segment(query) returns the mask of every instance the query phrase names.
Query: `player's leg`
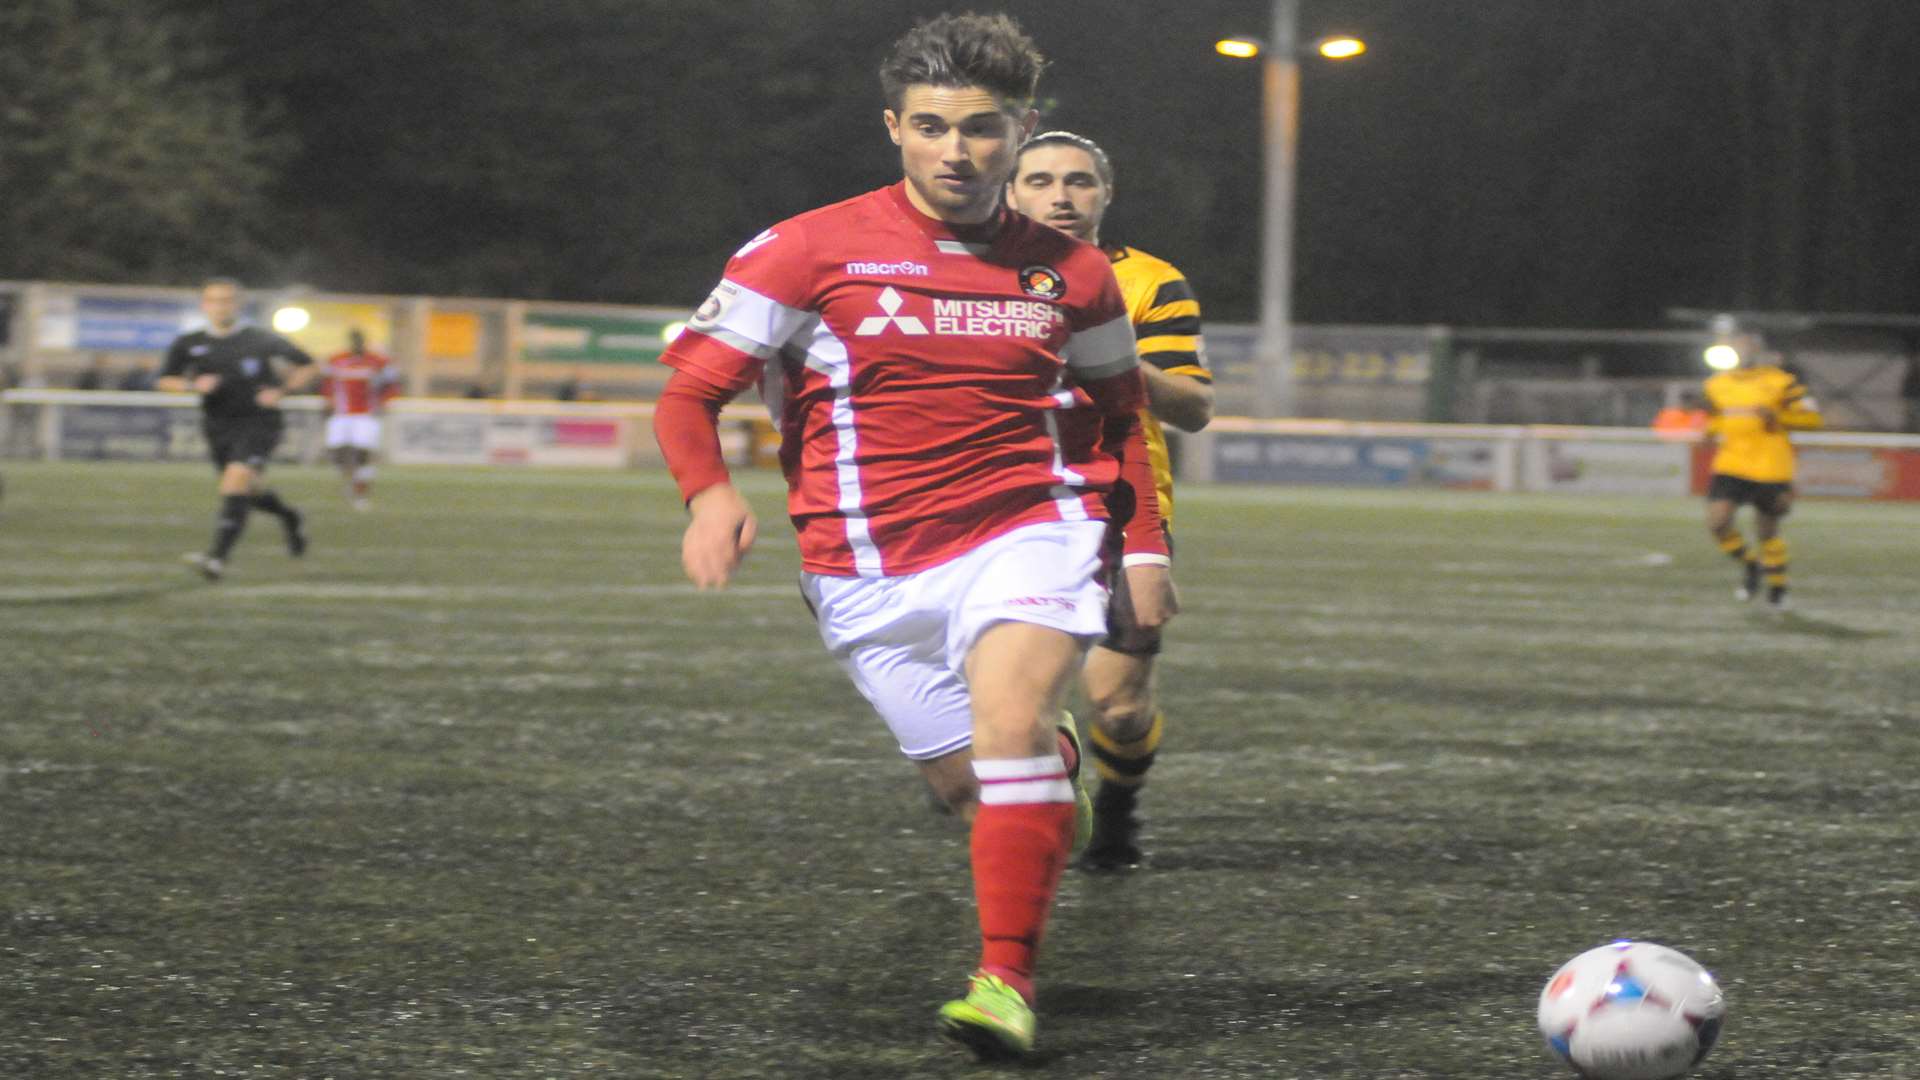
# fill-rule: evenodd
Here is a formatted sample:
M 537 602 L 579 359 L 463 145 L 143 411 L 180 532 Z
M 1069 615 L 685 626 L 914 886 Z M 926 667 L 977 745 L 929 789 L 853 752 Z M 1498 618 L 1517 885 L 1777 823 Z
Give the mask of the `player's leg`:
M 1788 574 L 1788 544 L 1780 532 L 1781 521 L 1791 510 L 1793 495 L 1790 486 L 1780 485 L 1778 489 L 1769 493 L 1770 497 L 1755 502 L 1756 534 L 1759 541 L 1759 568 L 1765 584 L 1767 602 L 1773 610 L 1784 610 L 1787 604 Z
M 1156 706 L 1154 653 L 1117 651 L 1104 643 L 1091 649 L 1082 675 L 1086 694 L 1094 709 L 1091 727 L 1092 757 L 1101 782 L 1094 799 L 1094 834 L 1080 862 L 1089 869 L 1119 869 L 1138 865 L 1143 856 L 1138 844 L 1137 804 L 1162 737 L 1164 718 Z
M 254 482 L 254 471 L 243 461 L 227 460 L 233 444 L 223 435 L 214 451 L 219 474 L 218 486 L 220 506 L 209 548 L 203 555 L 189 556 L 189 560 L 208 580 L 218 580 L 224 573 L 226 563 L 245 528 L 252 504 L 251 489 Z
M 1734 522 L 1735 513 L 1739 505 L 1738 490 L 1740 485 L 1735 478 L 1715 473 L 1710 482 L 1706 513 L 1706 526 L 1721 551 L 1742 565 L 1742 584 L 1736 592 L 1741 600 L 1750 599 L 1757 590 L 1759 578 L 1758 562 Z
M 241 460 L 249 469 L 248 489 L 252 508 L 272 514 L 281 521 L 289 553 L 296 558 L 304 555 L 308 546 L 302 513 L 286 502 L 273 490 L 265 486 L 264 476 L 273 452 L 277 448 L 284 430 L 282 420 L 276 415 L 255 420 L 248 424 L 238 445 Z
M 973 765 L 981 790 L 969 841 L 982 941 L 981 959 L 966 996 L 941 1009 L 942 1032 L 984 1057 L 1016 1055 L 1031 1049 L 1034 964 L 1075 832 L 1076 795 L 1057 729 L 1062 701 L 1083 662 L 1086 645 L 1105 631 L 1105 592 L 1098 583 L 1103 522 L 1077 522 L 1030 526 L 994 540 L 963 560 L 959 572 L 970 577 L 953 613 L 946 655 L 959 659 L 971 696 Z
M 948 1003 L 941 1011 L 942 1031 L 984 1058 L 1018 1055 L 1032 1048 L 1033 1034 L 1034 966 L 1073 837 L 1076 800 L 1055 731 L 1061 703 L 1082 658 L 1082 640 L 1052 627 L 1007 620 L 983 631 L 966 657 L 966 676 L 973 704 L 973 766 L 980 783 L 979 805 L 971 828 L 970 849 L 982 944 L 981 956 L 966 997 Z
M 375 476 L 373 456 L 379 440 L 379 420 L 369 416 L 354 417 L 352 471 L 349 480 L 354 509 L 365 510 L 370 508 L 371 487 Z
M 325 445 L 328 456 L 341 476 L 343 484 L 351 495 L 354 461 L 354 449 L 350 436 L 349 417 L 335 413 L 327 418 L 325 426 Z

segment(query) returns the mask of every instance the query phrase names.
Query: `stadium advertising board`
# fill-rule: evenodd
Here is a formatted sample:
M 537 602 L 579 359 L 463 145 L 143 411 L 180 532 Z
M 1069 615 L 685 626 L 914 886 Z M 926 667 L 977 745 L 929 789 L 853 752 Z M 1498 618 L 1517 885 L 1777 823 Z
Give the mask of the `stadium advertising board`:
M 182 410 L 163 407 L 117 407 L 76 405 L 58 409 L 58 455 L 63 459 L 110 460 L 158 460 L 182 456 L 174 451 L 176 415 L 193 422 L 198 417 Z
M 85 351 L 164 351 L 178 335 L 204 322 L 193 298 L 159 296 L 151 297 L 124 297 L 53 292 L 46 297 L 38 321 L 36 343 L 40 348 Z
M 1213 439 L 1215 481 L 1235 483 L 1281 483 L 1346 486 L 1437 486 L 1455 488 L 1495 488 L 1499 455 L 1493 439 L 1441 439 L 1224 433 Z
M 55 456 L 70 460 L 205 460 L 207 451 L 199 408 L 179 405 L 64 404 L 47 406 L 51 413 Z M 319 445 L 321 419 L 313 412 L 291 411 L 285 414 L 286 433 L 273 458 L 284 463 L 306 460 Z
M 1687 444 L 1574 438 L 1530 439 L 1523 452 L 1522 474 L 1524 490 L 1627 494 L 1687 494 L 1691 481 L 1691 450 Z
M 657 359 L 667 346 L 663 334 L 670 320 L 616 315 L 529 312 L 525 318 L 522 333 L 524 358 L 529 361 L 546 363 L 633 364 L 651 363 Z
M 481 414 L 432 412 L 412 413 L 397 411 L 389 412 L 387 446 L 390 459 L 398 464 L 511 465 L 622 467 L 627 463 L 623 435 L 624 419 L 616 416 L 561 416 L 532 413 Z
M 1799 453 L 1796 475 L 1796 488 L 1804 495 L 1886 499 L 1920 499 L 1920 453 L 1913 450 L 1835 447 L 1802 449 Z

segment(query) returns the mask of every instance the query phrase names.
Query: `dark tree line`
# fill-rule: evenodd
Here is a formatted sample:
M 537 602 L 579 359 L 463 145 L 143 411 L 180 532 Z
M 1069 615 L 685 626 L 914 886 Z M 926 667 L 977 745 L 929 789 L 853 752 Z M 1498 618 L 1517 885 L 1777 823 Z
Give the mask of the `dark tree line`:
M 873 71 L 886 44 L 914 17 L 957 5 L 685 0 L 558 0 L 548 3 L 257 0 L 245 6 L 190 0 L 15 0 L 0 15 L 0 276 L 180 281 L 216 269 L 346 291 L 489 295 L 690 304 L 704 294 L 727 253 L 770 221 L 896 178 Z M 1558 325 L 1656 325 L 1669 305 L 1920 311 L 1920 174 L 1909 148 L 1920 144 L 1920 6 L 1897 0 L 1482 0 L 1305 0 L 1304 32 L 1356 29 L 1373 44 L 1360 62 L 1304 66 L 1295 313 L 1306 321 Z M 1222 31 L 1262 29 L 1266 0 L 1197 0 L 1181 5 L 1006 1 L 1055 61 L 1043 85 L 1048 126 L 1071 126 L 1106 143 L 1120 172 L 1110 233 L 1181 264 L 1216 318 L 1252 319 L 1257 294 L 1261 132 L 1257 68 L 1215 59 L 1209 45 Z

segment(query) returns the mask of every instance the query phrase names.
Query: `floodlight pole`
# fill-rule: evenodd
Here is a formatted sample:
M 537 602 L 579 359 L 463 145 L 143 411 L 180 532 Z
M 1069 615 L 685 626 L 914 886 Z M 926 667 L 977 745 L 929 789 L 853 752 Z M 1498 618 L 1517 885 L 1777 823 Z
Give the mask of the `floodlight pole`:
M 1273 0 L 1271 32 L 1263 63 L 1263 125 L 1264 183 L 1260 286 L 1260 317 L 1256 375 L 1256 412 L 1260 417 L 1289 416 L 1295 412 L 1295 391 L 1291 353 L 1291 308 L 1294 195 L 1297 161 L 1300 79 L 1298 56 L 1298 0 Z

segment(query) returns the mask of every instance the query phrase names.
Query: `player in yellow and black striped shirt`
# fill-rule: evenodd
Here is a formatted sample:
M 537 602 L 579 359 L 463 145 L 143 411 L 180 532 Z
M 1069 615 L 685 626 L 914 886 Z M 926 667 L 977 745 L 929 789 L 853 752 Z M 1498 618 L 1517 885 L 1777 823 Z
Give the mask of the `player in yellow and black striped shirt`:
M 1792 506 L 1795 459 L 1787 430 L 1819 428 L 1823 423 L 1816 404 L 1794 373 L 1771 362 L 1772 354 L 1762 353 L 1758 342 L 1750 340 L 1738 349 L 1740 365 L 1710 377 L 1704 385 L 1710 417 L 1707 434 L 1717 442 L 1707 496 L 1707 527 L 1723 551 L 1743 564 L 1743 580 L 1736 593 L 1743 600 L 1757 595 L 1764 579 L 1768 603 L 1775 611 L 1785 608 L 1787 585 L 1787 542 L 1779 535 L 1780 523 Z M 1759 550 L 1755 557 L 1733 520 L 1741 504 L 1753 505 Z
M 1095 832 L 1082 858 L 1090 869 L 1122 869 L 1141 862 L 1135 808 L 1165 726 L 1154 695 L 1154 659 L 1161 647 L 1160 631 L 1134 625 L 1124 576 L 1113 568 L 1107 638 L 1090 650 L 1084 670 L 1085 691 L 1095 710 L 1091 726 L 1094 762 L 1102 780 L 1095 798 Z M 1202 340 L 1199 303 L 1183 275 L 1169 263 L 1132 247 L 1105 246 L 1129 308 L 1150 399 L 1142 418 L 1162 513 L 1170 533 L 1173 516 L 1172 474 L 1162 422 L 1191 433 L 1203 429 L 1212 417 L 1213 393 Z M 1113 198 L 1113 170 L 1105 152 L 1092 141 L 1067 131 L 1037 134 L 1023 146 L 1009 190 L 1009 205 L 1035 219 L 1097 246 L 1102 217 Z

